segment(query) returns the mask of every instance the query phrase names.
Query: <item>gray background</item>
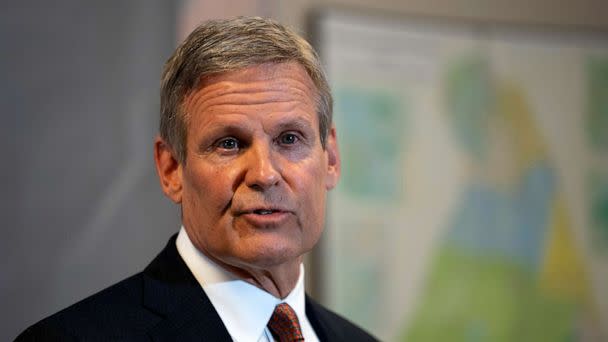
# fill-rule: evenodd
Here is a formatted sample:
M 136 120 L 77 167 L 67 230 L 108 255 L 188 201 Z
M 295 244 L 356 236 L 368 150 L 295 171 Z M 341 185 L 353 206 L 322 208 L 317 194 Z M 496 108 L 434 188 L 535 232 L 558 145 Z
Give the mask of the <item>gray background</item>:
M 2 119 L 0 126 L 2 196 L 2 237 L 0 244 L 0 341 L 10 340 L 28 325 L 59 309 L 143 268 L 162 247 L 170 235 L 180 227 L 178 209 L 162 195 L 155 175 L 151 148 L 158 121 L 158 86 L 162 64 L 175 47 L 175 9 L 172 1 L 90 1 L 62 0 L 49 2 L 20 2 L 3 8 L 0 15 Z

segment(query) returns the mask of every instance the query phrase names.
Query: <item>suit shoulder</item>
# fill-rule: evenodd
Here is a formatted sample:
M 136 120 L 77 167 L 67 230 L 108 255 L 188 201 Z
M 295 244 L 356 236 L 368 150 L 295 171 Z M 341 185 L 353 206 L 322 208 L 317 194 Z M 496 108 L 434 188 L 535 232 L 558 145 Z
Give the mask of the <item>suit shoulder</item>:
M 18 337 L 15 341 L 35 341 L 43 337 L 45 341 L 62 340 L 77 340 L 89 337 L 119 337 L 145 331 L 149 326 L 157 322 L 158 317 L 144 308 L 142 304 L 143 292 L 143 273 L 139 273 L 96 293 L 44 319 L 28 328 Z
M 326 328 L 331 330 L 335 335 L 340 337 L 340 340 L 349 341 L 377 341 L 379 340 L 357 325 L 347 319 L 323 306 L 311 299 L 307 297 L 307 313 L 312 311 L 316 317 L 308 317 L 312 320 L 318 319 L 320 324 L 324 325 Z

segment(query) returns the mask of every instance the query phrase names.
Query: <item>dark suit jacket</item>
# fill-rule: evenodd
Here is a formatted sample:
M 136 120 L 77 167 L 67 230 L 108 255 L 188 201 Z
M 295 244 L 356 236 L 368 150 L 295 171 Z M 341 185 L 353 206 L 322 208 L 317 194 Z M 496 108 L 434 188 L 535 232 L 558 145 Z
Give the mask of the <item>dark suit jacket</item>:
M 17 337 L 16 341 L 179 341 L 232 341 L 223 323 L 206 295 L 178 253 L 175 243 L 176 236 L 173 236 L 164 249 L 147 267 L 144 271 L 124 280 L 45 319 L 30 327 Z M 353 324 L 324 308 L 307 296 L 306 301 L 306 314 L 317 335 L 321 341 L 375 341 L 374 338 Z

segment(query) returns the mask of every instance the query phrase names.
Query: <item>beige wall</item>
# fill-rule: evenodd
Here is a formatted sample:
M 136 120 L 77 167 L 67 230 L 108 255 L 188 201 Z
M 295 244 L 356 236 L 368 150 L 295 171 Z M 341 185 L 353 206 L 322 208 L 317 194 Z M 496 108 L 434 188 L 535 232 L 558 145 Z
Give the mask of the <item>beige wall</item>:
M 424 16 L 461 20 L 469 20 L 487 23 L 500 23 L 514 25 L 532 25 L 554 27 L 591 29 L 605 31 L 608 38 L 608 0 L 602 0 L 402 0 L 226 0 L 222 1 L 190 0 L 181 0 L 178 40 L 180 40 L 202 21 L 207 19 L 243 15 L 255 15 L 275 18 L 305 34 L 308 15 L 312 10 L 325 7 L 346 9 L 365 13 L 367 11 L 381 15 Z
M 306 16 L 310 9 L 320 6 L 335 6 L 363 10 L 369 10 L 402 15 L 420 15 L 490 22 L 508 23 L 518 25 L 541 25 L 590 28 L 608 31 L 608 1 L 604 0 L 439 0 L 292 0 L 278 3 L 276 18 L 304 32 Z

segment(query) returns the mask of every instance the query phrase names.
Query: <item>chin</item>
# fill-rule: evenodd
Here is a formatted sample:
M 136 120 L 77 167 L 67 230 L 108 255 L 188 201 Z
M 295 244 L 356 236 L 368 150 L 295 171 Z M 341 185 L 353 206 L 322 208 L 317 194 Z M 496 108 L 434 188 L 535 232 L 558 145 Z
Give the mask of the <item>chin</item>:
M 257 245 L 253 248 L 245 251 L 240 252 L 235 261 L 254 267 L 261 268 L 267 268 L 295 262 L 299 262 L 301 258 L 308 250 L 293 244 L 285 244 L 274 242 L 276 243 Z

